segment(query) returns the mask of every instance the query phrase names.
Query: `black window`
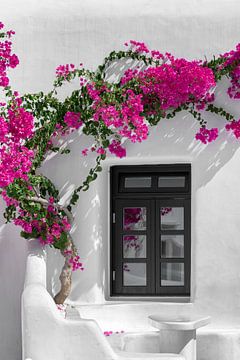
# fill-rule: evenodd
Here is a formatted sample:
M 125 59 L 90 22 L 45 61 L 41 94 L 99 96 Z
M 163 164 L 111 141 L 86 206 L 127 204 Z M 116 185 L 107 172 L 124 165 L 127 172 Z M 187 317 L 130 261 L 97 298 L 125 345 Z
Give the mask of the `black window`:
M 191 164 L 165 164 L 161 165 L 111 166 L 111 296 L 190 296 L 191 237 Z

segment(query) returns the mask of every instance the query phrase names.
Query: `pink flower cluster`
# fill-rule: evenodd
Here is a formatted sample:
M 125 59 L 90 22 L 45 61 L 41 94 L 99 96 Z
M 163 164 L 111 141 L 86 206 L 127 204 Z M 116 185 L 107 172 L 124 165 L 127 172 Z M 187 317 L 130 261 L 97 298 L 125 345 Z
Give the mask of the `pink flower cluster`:
M 133 79 L 138 75 L 139 71 L 138 69 L 129 69 L 125 71 L 123 76 L 122 77 L 120 81 L 121 85 L 124 85 Z
M 148 126 L 144 117 L 142 113 L 143 111 L 142 94 L 135 94 L 133 90 L 127 89 L 124 95 L 124 101 L 120 104 L 118 106 L 114 105 L 110 105 L 102 104 L 99 100 L 99 93 L 94 97 L 95 101 L 93 107 L 96 109 L 93 117 L 95 121 L 103 121 L 108 128 L 113 129 L 122 137 L 125 137 L 129 139 L 133 142 L 140 142 L 146 139 L 148 135 Z M 126 151 L 121 147 L 119 142 L 115 140 L 109 145 L 109 151 L 119 157 L 126 156 Z M 92 86 L 91 91 L 94 91 Z
M 231 78 L 231 85 L 228 89 L 228 94 L 230 98 L 239 99 L 240 99 L 240 80 L 239 82 L 240 76 L 240 42 L 236 47 L 236 49 L 226 53 L 221 56 L 226 59 L 221 68 L 223 68 L 227 66 L 233 66 L 233 69 L 230 74 Z
M 146 54 L 150 52 L 147 46 L 144 42 L 134 41 L 136 40 L 130 40 L 129 43 L 124 43 L 126 44 L 124 45 L 128 47 L 130 45 L 132 49 L 132 51 L 139 53 L 146 53 Z
M 14 205 L 12 206 L 17 207 L 19 204 L 19 202 L 15 199 L 7 196 L 7 192 L 6 190 L 2 190 L 1 194 L 3 199 L 5 202 L 7 206 L 9 206 Z
M 66 217 L 60 218 L 56 208 L 54 205 L 54 199 L 50 196 L 49 201 L 48 211 L 47 216 L 37 220 L 37 213 L 34 217 L 29 213 L 19 208 L 18 209 L 19 217 L 14 220 L 14 224 L 22 227 L 25 232 L 31 234 L 34 230 L 38 235 L 38 239 L 42 245 L 52 245 L 56 242 L 60 240 L 62 233 L 66 233 L 70 230 L 71 226 Z M 68 260 L 68 262 L 71 267 L 73 271 L 79 270 L 84 270 L 83 265 L 80 261 L 80 257 L 72 250 L 67 248 L 63 251 Z M 13 204 L 17 207 L 18 203 L 16 200 L 8 198 L 5 192 L 4 194 L 4 198 L 8 205 Z M 51 216 L 51 220 L 49 223 L 48 220 Z
M 108 148 L 110 152 L 111 153 L 115 155 L 120 158 L 125 157 L 126 155 L 126 149 L 121 146 L 120 142 L 119 142 L 115 140 L 113 140 L 108 147 Z
M 59 77 L 63 77 L 65 80 L 67 76 L 74 70 L 75 66 L 74 64 L 67 64 L 65 65 L 59 65 L 56 69 L 56 76 Z
M 68 111 L 65 115 L 64 117 L 64 121 L 69 128 L 78 129 L 81 125 L 82 127 L 83 122 L 82 122 L 80 117 L 80 113 L 77 113 Z
M 201 61 L 188 61 L 184 59 L 175 59 L 171 54 L 167 53 L 163 54 L 155 50 L 150 51 L 145 44 L 137 41 L 132 40 L 128 43 L 124 43 L 127 47 L 130 44 L 135 52 L 144 53 L 155 59 L 163 60 L 161 66 L 149 67 L 143 71 L 136 69 L 128 69 L 125 73 L 121 80 L 121 84 L 125 85 L 134 78 L 139 82 L 141 90 L 144 96 L 143 101 L 144 109 L 148 108 L 149 114 L 154 114 L 154 104 L 160 104 L 160 109 L 165 110 L 176 108 L 186 103 L 195 102 L 199 110 L 204 108 L 207 103 L 213 101 L 213 96 L 210 92 L 215 85 L 215 80 L 213 71 L 207 67 L 203 66 Z
M 80 261 L 80 257 L 75 253 L 74 253 L 72 249 L 66 249 L 64 250 L 64 254 L 67 258 L 68 256 L 68 262 L 71 267 L 73 271 L 75 271 L 79 269 L 83 271 L 84 270 L 83 265 Z
M 15 99 L 13 105 L 7 111 L 8 115 L 8 119 L 6 120 L 2 117 L 0 117 L 0 142 L 3 143 L 8 144 L 12 142 L 16 144 L 23 140 L 29 139 L 33 134 L 34 121 L 33 116 L 30 112 L 26 111 L 21 105 L 21 99 Z
M 227 131 L 232 131 L 237 139 L 240 138 L 240 119 L 237 121 L 235 121 L 235 120 L 228 124 L 227 123 L 225 127 Z
M 99 147 L 97 150 L 97 153 L 101 155 L 105 154 L 106 152 L 106 151 L 103 147 Z
M 82 154 L 83 156 L 87 156 L 89 151 L 89 150 L 90 149 L 86 148 L 82 150 Z
M 191 62 L 184 59 L 171 59 L 171 63 L 166 63 L 160 66 L 154 67 L 150 67 L 143 71 L 139 72 L 137 78 L 139 82 L 141 90 L 143 94 L 143 102 L 144 106 L 148 106 L 153 102 L 157 102 L 162 110 L 174 109 L 184 104 L 194 102 L 198 102 L 204 99 L 215 85 L 215 78 L 212 70 L 206 67 L 201 66 L 198 62 L 194 61 Z
M 2 144 L 0 148 L 0 173 L 1 171 L 0 187 L 6 187 L 16 179 L 21 178 L 27 181 L 27 174 L 30 170 L 34 156 L 34 152 L 23 145 L 23 141 L 31 137 L 33 133 L 33 116 L 22 107 L 21 106 L 21 99 L 16 99 L 12 107 L 7 110 L 8 116 L 7 120 L 0 116 L 0 141 Z
M 0 142 L 3 143 L 7 141 L 7 137 L 9 130 L 9 126 L 8 124 L 3 117 L 0 117 Z
M 117 110 L 115 106 L 111 105 L 107 105 L 109 106 L 100 106 L 95 112 L 93 117 L 95 121 L 100 121 L 98 120 L 102 119 L 107 127 L 112 127 L 118 128 L 122 126 L 123 126 L 123 120 L 121 117 L 120 111 Z
M 209 92 L 204 98 L 204 99 L 198 101 L 195 105 L 197 110 L 204 110 L 208 104 L 213 102 L 215 100 L 215 96 L 214 93 L 210 94 Z
M 165 58 L 163 54 L 157 50 L 152 50 L 151 53 L 152 58 L 159 60 L 161 59 L 162 60 L 166 59 Z
M 19 60 L 17 56 L 18 55 L 12 54 L 12 43 L 8 40 L 3 40 L 5 41 L 0 41 L 0 86 L 5 87 L 9 85 L 9 79 L 7 75 L 7 72 L 8 68 L 14 68 L 19 64 Z M 5 33 L 3 33 L 3 36 L 7 36 L 9 39 L 14 33 L 14 31 L 10 30 Z M 0 22 L 0 29 L 4 29 L 4 24 Z
M 17 107 L 8 109 L 9 125 L 9 131 L 13 137 L 15 142 L 19 142 L 21 140 L 25 140 L 33 136 L 34 119 L 32 114 L 24 109 L 24 108 L 20 106 L 21 101 L 16 101 L 18 102 Z M 21 99 L 16 99 L 19 100 Z
M 142 115 L 143 109 L 142 94 L 136 95 L 130 88 L 126 92 L 126 100 L 122 104 L 121 115 L 123 119 L 123 125 L 121 129 L 118 130 L 120 135 L 129 139 L 133 142 L 140 142 L 147 139 L 148 135 L 148 127 L 145 120 L 144 116 Z
M 205 144 L 209 143 L 215 140 L 218 136 L 218 129 L 216 128 L 208 129 L 204 127 L 202 127 L 198 130 L 200 131 L 195 135 L 195 139 L 200 141 Z
M 125 42 L 124 44 L 126 47 L 130 47 L 130 50 L 137 53 L 142 54 L 149 56 L 150 56 L 156 60 L 164 60 L 168 58 L 168 55 L 172 56 L 171 55 L 171 54 L 166 53 L 165 56 L 160 52 L 157 50 L 150 50 L 147 45 L 143 42 L 136 41 L 134 40 L 130 40 L 129 42 Z
M 62 233 L 70 230 L 71 226 L 66 217 L 60 218 L 57 211 L 54 207 L 54 205 L 50 205 L 53 207 L 48 210 L 46 217 L 39 219 L 37 217 L 38 214 L 31 215 L 31 214 L 24 210 L 18 209 L 19 217 L 14 220 L 15 225 L 21 226 L 24 231 L 28 233 L 32 233 L 32 231 L 36 231 L 39 235 L 39 240 L 42 245 L 51 244 L 60 239 Z M 50 217 L 52 221 L 48 222 L 48 220 Z
M 101 100 L 100 93 L 101 95 L 101 91 L 95 88 L 95 84 L 94 83 L 90 83 L 86 85 L 86 88 L 88 93 L 90 97 L 93 101 L 94 102 L 93 104 L 93 108 L 97 108 L 96 107 Z
M 17 219 L 13 219 L 15 220 L 13 221 L 16 226 L 21 226 L 24 231 L 28 233 L 32 233 L 33 229 L 32 224 L 27 221 L 20 218 L 15 218 Z
M 0 187 L 4 188 L 14 181 L 15 179 L 20 178 L 27 180 L 27 173 L 30 171 L 34 155 L 33 151 L 24 146 L 24 141 L 32 136 L 33 132 L 33 116 L 25 110 L 20 99 L 17 92 L 14 92 L 11 107 L 5 103 L 1 103 L 1 106 L 6 108 L 3 111 L 6 115 L 0 117 L 0 141 L 1 145 L 0 150 L 0 173 L 1 171 Z M 19 62 L 18 57 L 14 54 L 12 54 L 12 44 L 9 40 L 0 41 L 0 86 L 5 87 L 9 85 L 9 80 L 7 74 L 7 70 L 10 68 L 15 68 Z M 10 30 L 5 33 L 1 33 L 3 39 L 5 37 L 10 38 L 14 33 L 14 31 Z M 0 23 L 0 29 L 4 28 L 3 23 Z M 9 204 L 9 200 L 5 195 L 5 199 Z
M 67 220 L 66 218 L 55 220 L 52 225 L 48 225 L 46 221 L 47 220 L 43 218 L 40 222 L 33 220 L 32 225 L 39 233 L 44 234 L 44 237 L 43 235 L 39 237 L 39 240 L 42 245 L 52 244 L 60 239 L 62 233 L 69 231 L 70 225 Z
M 77 255 L 73 256 L 71 256 L 69 260 L 69 264 L 71 265 L 73 271 L 75 271 L 79 269 L 82 270 L 84 270 L 83 265 L 80 261 L 80 257 Z
M 19 144 L 11 143 L 7 145 L 9 146 L 3 145 L 0 149 L 0 171 L 1 175 L 0 180 L 0 187 L 4 188 L 14 181 L 15 179 L 20 178 L 27 180 L 28 178 L 27 173 L 31 170 L 32 160 L 34 156 L 34 152 L 23 146 Z

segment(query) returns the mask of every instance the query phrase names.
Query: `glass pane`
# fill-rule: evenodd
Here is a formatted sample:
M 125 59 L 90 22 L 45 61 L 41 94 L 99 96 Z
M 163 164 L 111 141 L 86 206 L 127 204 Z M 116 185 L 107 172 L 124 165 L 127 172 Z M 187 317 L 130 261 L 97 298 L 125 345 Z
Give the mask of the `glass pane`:
M 161 213 L 161 229 L 164 230 L 183 230 L 184 228 L 184 208 L 182 207 L 163 207 L 160 209 Z
M 129 208 L 124 208 L 123 211 L 123 226 L 124 230 L 146 230 L 146 208 L 144 207 L 133 207 Z
M 123 285 L 126 286 L 146 286 L 146 264 L 144 263 L 124 263 L 123 266 Z
M 162 235 L 161 238 L 161 257 L 166 258 L 183 258 L 184 256 L 184 236 L 182 235 Z
M 162 176 L 158 178 L 158 186 L 159 188 L 164 187 L 184 187 L 185 185 L 185 177 L 183 176 Z
M 146 235 L 125 235 L 127 236 L 123 236 L 123 257 L 126 258 L 145 258 L 146 256 Z
M 161 263 L 161 286 L 184 286 L 184 263 Z
M 150 188 L 151 186 L 151 177 L 126 177 L 125 180 L 125 185 L 124 183 L 125 188 Z

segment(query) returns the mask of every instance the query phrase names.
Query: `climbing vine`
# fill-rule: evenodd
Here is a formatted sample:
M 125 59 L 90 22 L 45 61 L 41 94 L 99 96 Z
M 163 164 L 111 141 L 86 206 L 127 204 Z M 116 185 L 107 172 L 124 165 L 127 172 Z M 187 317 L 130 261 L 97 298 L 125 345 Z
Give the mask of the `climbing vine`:
M 111 52 L 98 67 L 95 72 L 85 69 L 82 64 L 77 68 L 72 64 L 58 66 L 52 90 L 48 93 L 20 94 L 12 88 L 9 81 L 8 72 L 19 64 L 18 56 L 12 53 L 12 44 L 11 39 L 14 34 L 13 30 L 6 31 L 0 22 L 0 85 L 4 99 L 0 103 L 0 192 L 6 204 L 5 215 L 6 222 L 11 222 L 21 227 L 21 236 L 27 239 L 37 238 L 42 245 L 46 245 L 59 249 L 65 260 L 60 279 L 62 288 L 55 298 L 56 303 L 61 304 L 69 294 L 71 287 L 71 275 L 73 270 L 84 269 L 71 236 L 71 229 L 73 221 L 72 208 L 77 204 L 81 191 L 86 191 L 102 170 L 101 164 L 110 153 L 120 158 L 126 156 L 126 140 L 136 143 L 146 140 L 151 127 L 156 125 L 163 119 L 169 120 L 182 110 L 188 111 L 199 124 L 199 130 L 195 136 L 196 140 L 206 144 L 215 140 L 218 136 L 218 128 L 208 129 L 202 111 L 211 112 L 224 118 L 226 122 L 226 131 L 232 131 L 236 138 L 240 138 L 240 121 L 221 107 L 214 105 L 214 90 L 220 80 L 226 76 L 230 79 L 230 85 L 227 91 L 230 98 L 240 99 L 240 44 L 233 50 L 209 61 L 179 59 L 168 53 L 163 54 L 156 50 L 151 50 L 143 43 L 132 40 L 125 44 L 125 51 Z M 75 187 L 67 203 L 62 204 L 58 190 L 52 181 L 41 172 L 41 165 L 50 152 L 55 152 L 65 156 L 70 153 L 70 149 L 62 147 L 59 139 L 77 130 L 81 130 L 82 134 L 93 138 L 93 145 L 89 148 L 81 149 L 83 157 L 91 153 L 96 154 L 96 161 L 83 183 Z M 108 81 L 107 70 L 112 63 L 131 59 L 131 63 L 126 71 L 115 81 Z M 58 99 L 59 88 L 77 78 L 79 86 L 63 100 Z

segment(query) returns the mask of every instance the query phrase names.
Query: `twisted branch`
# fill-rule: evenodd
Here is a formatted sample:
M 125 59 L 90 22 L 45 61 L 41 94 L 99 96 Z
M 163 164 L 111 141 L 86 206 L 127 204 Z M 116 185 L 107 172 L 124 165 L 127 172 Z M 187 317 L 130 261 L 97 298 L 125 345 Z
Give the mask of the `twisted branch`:
M 72 213 L 64 206 L 57 203 L 54 204 L 54 205 L 58 210 L 62 210 L 66 215 L 70 223 L 71 224 L 72 224 L 74 219 Z M 27 199 L 28 201 L 37 202 L 41 204 L 46 207 L 51 204 L 47 200 L 46 199 L 39 197 L 28 197 Z
M 72 268 L 69 261 L 72 256 L 76 251 L 76 249 L 72 237 L 68 231 L 68 242 L 67 247 L 63 250 L 60 251 L 65 260 L 61 273 L 59 277 L 60 282 L 61 286 L 60 287 L 60 291 L 55 295 L 54 300 L 56 304 L 63 304 L 67 297 L 70 295 L 72 282 Z M 66 207 L 59 204 L 54 204 L 58 209 L 64 211 L 67 217 L 70 224 L 72 224 L 74 219 L 72 214 Z M 50 205 L 49 201 L 43 198 L 39 197 L 28 197 L 27 200 L 40 203 L 45 207 Z

